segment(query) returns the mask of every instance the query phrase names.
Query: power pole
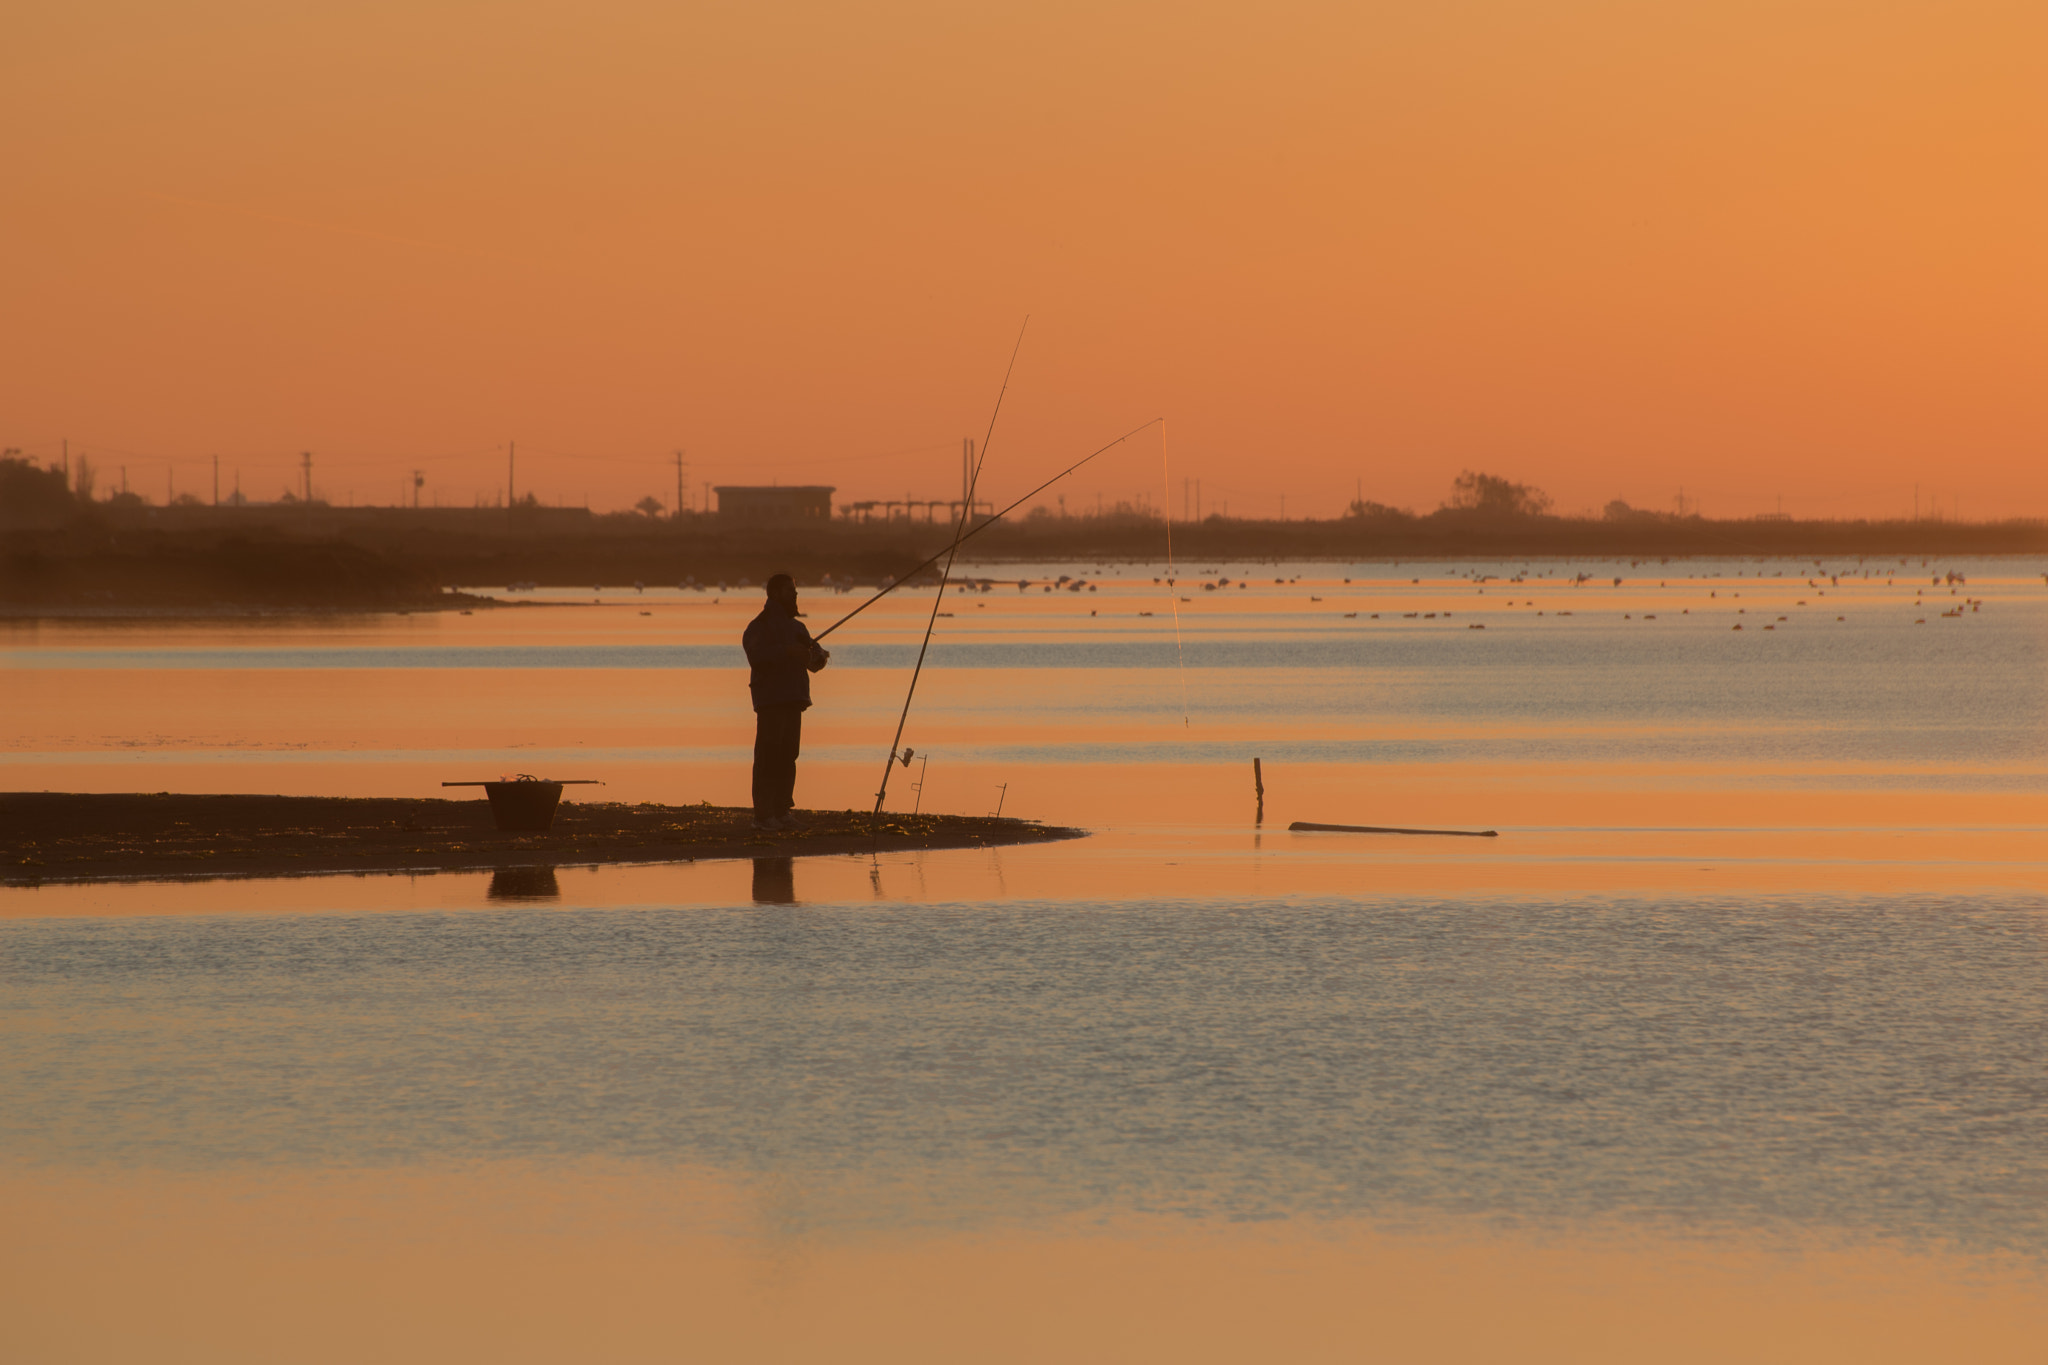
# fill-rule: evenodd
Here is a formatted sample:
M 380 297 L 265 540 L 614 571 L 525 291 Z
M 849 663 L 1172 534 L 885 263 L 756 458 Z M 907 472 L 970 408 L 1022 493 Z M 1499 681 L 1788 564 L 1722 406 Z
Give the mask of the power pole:
M 420 491 L 424 482 L 424 475 L 422 470 L 412 470 L 413 500 L 413 509 L 418 511 L 419 505 Z
M 507 506 L 509 510 L 516 500 L 515 473 L 516 442 L 508 442 Z
M 685 450 L 678 449 L 674 455 L 676 474 L 676 501 L 671 518 L 679 519 L 683 515 L 684 507 L 686 467 Z
M 212 457 L 212 502 L 216 508 L 219 504 L 218 477 L 219 471 L 218 458 L 217 454 Z
M 312 457 L 311 452 L 302 452 L 303 490 L 303 501 L 308 504 L 312 501 L 311 488 L 311 479 Z

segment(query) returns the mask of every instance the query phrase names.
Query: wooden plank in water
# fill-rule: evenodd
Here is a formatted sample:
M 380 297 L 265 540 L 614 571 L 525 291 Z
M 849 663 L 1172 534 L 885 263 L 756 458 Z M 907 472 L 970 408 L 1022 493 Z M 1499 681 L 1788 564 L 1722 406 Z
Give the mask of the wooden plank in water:
M 1358 826 L 1297 821 L 1288 826 L 1290 831 L 1314 832 L 1337 832 L 1402 835 L 1429 835 L 1459 837 L 1498 837 L 1498 832 L 1494 830 L 1475 831 L 1457 830 Z

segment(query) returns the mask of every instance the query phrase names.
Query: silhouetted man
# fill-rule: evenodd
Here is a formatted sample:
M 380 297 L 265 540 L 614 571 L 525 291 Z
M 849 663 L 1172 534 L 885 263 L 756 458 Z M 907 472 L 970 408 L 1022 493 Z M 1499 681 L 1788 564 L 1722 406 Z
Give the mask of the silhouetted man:
M 774 830 L 795 827 L 793 790 L 800 742 L 802 712 L 811 705 L 808 674 L 824 668 L 830 654 L 815 642 L 798 618 L 796 586 L 788 574 L 775 574 L 766 583 L 767 604 L 743 633 L 743 644 L 751 669 L 750 686 L 757 722 L 752 781 L 754 824 L 757 829 Z

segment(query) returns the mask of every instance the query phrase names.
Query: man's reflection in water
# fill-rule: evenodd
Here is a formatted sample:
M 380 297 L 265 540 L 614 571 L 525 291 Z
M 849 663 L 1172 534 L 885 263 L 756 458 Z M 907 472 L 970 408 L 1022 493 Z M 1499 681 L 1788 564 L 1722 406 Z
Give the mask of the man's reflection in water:
M 772 904 L 796 904 L 793 879 L 793 859 L 788 857 L 764 857 L 753 859 L 752 895 L 755 903 Z
M 561 895 L 554 866 L 541 867 L 501 868 L 494 872 L 487 893 L 487 898 L 493 900 L 529 900 L 558 899 Z

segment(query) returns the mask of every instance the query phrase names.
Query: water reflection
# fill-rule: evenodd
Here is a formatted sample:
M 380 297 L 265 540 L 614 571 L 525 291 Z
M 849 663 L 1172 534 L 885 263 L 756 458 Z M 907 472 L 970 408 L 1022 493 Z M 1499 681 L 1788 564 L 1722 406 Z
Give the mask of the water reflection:
M 762 857 L 753 859 L 752 898 L 758 904 L 796 904 L 793 874 L 793 859 L 789 857 Z
M 487 893 L 488 898 L 494 900 L 538 900 L 559 899 L 561 894 L 554 866 L 502 868 L 493 873 Z
M 1800 565 L 1725 562 L 1593 594 L 1556 565 L 1441 567 L 1198 595 L 1176 650 L 1148 569 L 1080 601 L 993 598 L 945 623 L 914 742 L 959 750 L 923 806 L 975 812 L 1005 783 L 1004 813 L 1092 828 L 1074 844 L 808 861 L 803 916 L 759 911 L 798 903 L 787 857 L 588 869 L 497 871 L 476 914 L 476 875 L 120 883 L 0 892 L 0 1203 L 24 1234 L 0 1246 L 0 1319 L 51 1334 L 193 1321 L 275 1342 L 310 1321 L 381 1336 L 335 1358 L 391 1352 L 389 1324 L 482 1323 L 526 1355 L 659 1356 L 675 1338 L 680 1293 L 712 1358 L 873 1357 L 948 1306 L 979 1317 L 941 1357 L 990 1356 L 981 1323 L 1060 1323 L 1065 1339 L 1008 1338 L 1015 1358 L 1074 1357 L 1074 1333 L 1176 1359 L 1342 1358 L 1367 1318 L 1381 1354 L 1400 1359 L 1793 1359 L 1799 1340 L 1836 1339 L 1842 1358 L 1979 1359 L 1999 1303 L 1925 1299 L 1939 1246 L 2048 1266 L 2048 1082 L 2037 1041 L 2048 1027 L 2046 590 L 1995 564 L 1969 568 L 1984 611 L 1921 623 L 1910 585 L 1809 585 Z M 633 607 L 290 625 L 4 625 L 8 787 L 434 795 L 451 772 L 570 771 L 613 779 L 609 799 L 743 802 L 752 725 L 733 644 L 753 605 L 678 613 L 658 646 Z M 930 603 L 886 599 L 824 680 L 805 803 L 863 808 Z M 1605 1228 L 1687 1256 L 1863 1242 L 1931 1249 L 1845 1310 L 1850 1265 L 1695 1275 L 1661 1297 L 1634 1259 L 1573 1260 L 1573 1238 Z M 1502 829 L 1494 842 L 1297 835 L 1290 821 Z M 1503 1230 L 1470 1250 L 1371 1242 L 1380 1222 L 1454 1239 L 1471 1226 Z M 1585 1285 L 1638 1332 L 1583 1332 Z M 587 1340 L 593 1302 L 651 1342 Z M 78 1357 L 180 1355 L 144 1338 Z M 2017 1360 L 2048 1336 L 2034 1314 L 2002 1355 Z M 648 717 L 678 726 L 672 746 L 649 748 Z
M 0 990 L 0 1204 L 8 1168 L 318 1171 L 373 1162 L 426 1171 L 479 1161 L 640 1161 L 758 1193 L 773 1228 L 991 1228 L 1016 1220 L 1173 1215 L 1211 1221 L 1476 1218 L 1538 1230 L 1609 1223 L 1759 1246 L 1810 1237 L 1934 1245 L 2048 1265 L 2048 1107 L 2038 1040 L 2048 1029 L 2047 899 L 2037 896 L 1471 898 L 1349 895 L 1120 901 L 890 902 L 784 916 L 775 906 L 579 908 L 579 913 L 36 919 L 6 925 Z M 788 897 L 788 863 L 762 859 L 763 882 Z

